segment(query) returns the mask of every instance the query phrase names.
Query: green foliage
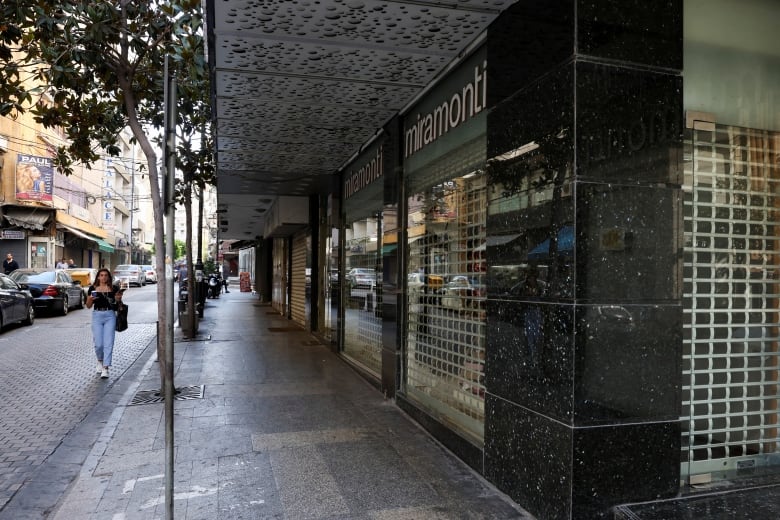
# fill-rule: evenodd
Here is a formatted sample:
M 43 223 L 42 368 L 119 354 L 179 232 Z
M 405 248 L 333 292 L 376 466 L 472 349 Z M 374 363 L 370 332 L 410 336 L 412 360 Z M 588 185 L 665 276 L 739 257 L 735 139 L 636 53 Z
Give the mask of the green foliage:
M 93 164 L 103 152 L 119 155 L 118 132 L 130 124 L 137 136 L 148 125 L 160 128 L 163 123 L 163 66 L 166 56 L 170 57 L 171 68 L 180 78 L 181 119 L 179 129 L 191 136 L 193 127 L 200 129 L 210 116 L 201 99 L 210 90 L 204 52 L 201 2 L 197 0 L 169 0 L 162 3 L 95 0 L 88 2 L 67 2 L 47 0 L 4 0 L 0 5 L 0 116 L 12 116 L 28 110 L 42 126 L 59 128 L 65 133 L 67 144 L 56 149 L 55 162 L 64 173 L 70 174 L 74 163 Z M 199 158 L 199 166 L 195 171 L 204 171 Z
M 179 84 L 177 134 L 177 165 L 184 172 L 187 184 L 213 182 L 210 128 L 208 71 L 204 50 L 202 0 L 163 0 L 156 2 L 121 0 L 91 0 L 87 2 L 42 0 L 1 0 L 0 5 L 0 116 L 15 116 L 28 111 L 40 125 L 62 131 L 66 142 L 55 151 L 54 162 L 62 173 L 70 174 L 74 164 L 81 163 L 91 166 L 103 153 L 120 154 L 119 134 L 128 126 L 146 159 L 155 221 L 155 258 L 159 266 L 164 262 L 163 202 L 156 150 L 147 134 L 148 127 L 161 129 L 164 122 L 165 63 L 169 63 L 169 72 L 176 75 Z M 161 288 L 158 292 L 158 305 L 162 321 L 167 320 L 164 293 Z M 184 254 L 188 249 L 178 240 L 176 256 Z M 163 337 L 158 346 L 158 357 L 167 340 Z M 190 300 L 189 313 L 193 313 L 194 303 Z
M 175 238 L 174 243 L 174 258 L 183 258 L 186 254 L 187 249 L 186 244 L 184 241 Z

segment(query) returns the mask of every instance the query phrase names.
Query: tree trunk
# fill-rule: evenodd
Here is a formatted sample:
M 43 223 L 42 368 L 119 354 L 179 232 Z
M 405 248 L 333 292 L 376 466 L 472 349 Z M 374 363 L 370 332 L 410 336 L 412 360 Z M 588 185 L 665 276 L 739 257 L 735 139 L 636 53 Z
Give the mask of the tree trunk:
M 138 119 L 137 104 L 129 78 L 131 78 L 130 71 L 116 71 L 124 96 L 124 101 L 128 116 L 128 123 L 134 136 L 142 150 L 146 159 L 149 173 L 150 190 L 152 201 L 155 235 L 154 239 L 155 249 L 156 271 L 158 276 L 157 291 L 158 318 L 162 326 L 158 326 L 158 331 L 168 331 L 167 325 L 172 318 L 166 304 L 165 292 L 167 285 L 165 281 L 168 274 L 168 266 L 170 266 L 172 275 L 172 258 L 166 262 L 164 240 L 165 236 L 164 225 L 164 211 L 157 162 L 157 156 L 155 151 Z M 165 352 L 170 348 L 168 333 L 158 334 L 157 343 L 157 356 L 160 373 L 160 388 L 163 389 L 166 370 Z M 175 238 L 169 237 L 170 241 Z

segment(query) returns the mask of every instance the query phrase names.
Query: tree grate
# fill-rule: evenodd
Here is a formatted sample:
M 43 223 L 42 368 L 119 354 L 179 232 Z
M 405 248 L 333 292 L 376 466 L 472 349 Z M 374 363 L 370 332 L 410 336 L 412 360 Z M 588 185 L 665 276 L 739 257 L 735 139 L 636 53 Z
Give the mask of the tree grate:
M 182 386 L 174 389 L 174 401 L 179 400 L 203 399 L 204 395 L 205 385 L 197 385 L 195 386 Z M 164 402 L 164 394 L 159 390 L 140 390 L 136 394 L 129 405 L 135 405 L 159 403 Z

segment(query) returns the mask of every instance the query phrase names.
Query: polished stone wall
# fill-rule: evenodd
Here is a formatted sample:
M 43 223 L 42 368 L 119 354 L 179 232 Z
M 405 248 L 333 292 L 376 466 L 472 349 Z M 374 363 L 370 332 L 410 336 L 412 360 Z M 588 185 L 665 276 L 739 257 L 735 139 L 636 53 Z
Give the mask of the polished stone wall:
M 402 315 L 404 277 L 402 273 L 402 261 L 405 250 L 401 244 L 405 244 L 404 226 L 405 218 L 399 212 L 401 196 L 400 192 L 402 184 L 400 175 L 401 153 L 401 119 L 397 117 L 387 123 L 384 128 L 387 138 L 384 145 L 384 168 L 382 240 L 383 247 L 382 264 L 382 294 L 381 301 L 382 317 L 381 390 L 386 397 L 392 398 L 400 385 L 402 346 L 399 316 Z
M 484 475 L 539 518 L 598 518 L 618 504 L 674 496 L 679 488 L 682 324 L 681 271 L 682 29 L 682 2 L 521 0 L 492 26 L 488 36 L 489 87 L 488 141 L 489 173 L 487 352 Z

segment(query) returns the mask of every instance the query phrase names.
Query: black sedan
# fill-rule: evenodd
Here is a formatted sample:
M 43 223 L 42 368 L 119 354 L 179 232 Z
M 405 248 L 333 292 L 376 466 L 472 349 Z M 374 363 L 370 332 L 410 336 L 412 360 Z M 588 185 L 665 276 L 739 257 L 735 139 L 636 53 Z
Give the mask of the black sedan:
M 86 298 L 79 283 L 73 280 L 65 270 L 52 270 L 28 268 L 14 270 L 9 276 L 18 283 L 27 285 L 34 300 L 34 306 L 37 311 L 57 312 L 65 316 L 71 307 L 83 308 Z
M 26 325 L 33 325 L 35 314 L 33 300 L 32 296 L 25 286 L 21 286 L 9 277 L 0 273 L 0 329 L 9 324 L 20 322 Z

